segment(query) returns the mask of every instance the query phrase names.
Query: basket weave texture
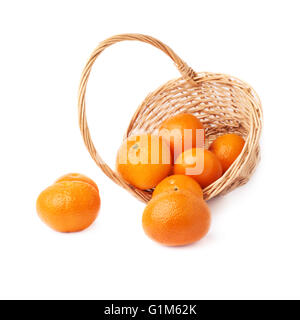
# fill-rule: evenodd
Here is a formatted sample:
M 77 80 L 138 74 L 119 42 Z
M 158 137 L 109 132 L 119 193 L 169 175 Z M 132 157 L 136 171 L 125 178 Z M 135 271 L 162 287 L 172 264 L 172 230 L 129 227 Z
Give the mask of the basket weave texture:
M 152 190 L 140 190 L 130 185 L 125 181 L 105 163 L 98 153 L 92 141 L 87 121 L 85 98 L 87 85 L 92 66 L 99 55 L 108 47 L 115 43 L 126 40 L 136 40 L 150 44 L 160 49 L 172 59 L 180 72 L 182 77 L 169 81 L 147 96 L 134 114 L 126 132 L 125 138 L 140 132 L 152 133 L 156 131 L 164 120 L 178 113 L 190 113 L 199 118 L 204 125 L 207 145 L 217 137 L 226 133 L 237 133 L 245 139 L 245 145 L 240 155 L 222 177 L 203 190 L 205 200 L 210 199 L 220 194 L 225 194 L 247 182 L 255 169 L 260 158 L 259 140 L 262 127 L 262 112 L 260 99 L 254 90 L 247 83 L 228 75 L 205 72 L 197 73 L 192 69 L 166 45 L 153 37 L 139 34 L 122 34 L 107 39 L 99 44 L 90 57 L 83 71 L 80 83 L 78 101 L 79 124 L 84 142 L 92 158 L 107 176 L 141 201 L 148 202 L 152 195 Z

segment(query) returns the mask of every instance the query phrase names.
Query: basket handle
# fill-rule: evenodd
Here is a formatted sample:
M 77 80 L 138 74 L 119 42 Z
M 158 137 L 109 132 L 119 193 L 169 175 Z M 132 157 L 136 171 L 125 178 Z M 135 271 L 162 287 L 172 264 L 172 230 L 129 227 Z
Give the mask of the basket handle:
M 84 142 L 90 154 L 96 163 L 103 171 L 107 176 L 132 193 L 136 196 L 136 190 L 135 192 L 124 182 L 118 176 L 102 159 L 97 152 L 91 138 L 86 117 L 86 106 L 85 102 L 86 88 L 92 67 L 98 56 L 108 47 L 118 42 L 129 40 L 134 40 L 144 42 L 152 45 L 161 50 L 171 58 L 174 62 L 184 79 L 194 85 L 197 85 L 196 79 L 197 75 L 195 71 L 188 66 L 172 49 L 160 41 L 150 36 L 139 34 L 122 34 L 120 35 L 116 35 L 105 40 L 99 44 L 93 52 L 85 66 L 85 67 L 82 73 L 79 89 L 78 102 L 79 124 L 82 136 L 83 136 Z M 142 197 L 142 190 L 141 195 Z

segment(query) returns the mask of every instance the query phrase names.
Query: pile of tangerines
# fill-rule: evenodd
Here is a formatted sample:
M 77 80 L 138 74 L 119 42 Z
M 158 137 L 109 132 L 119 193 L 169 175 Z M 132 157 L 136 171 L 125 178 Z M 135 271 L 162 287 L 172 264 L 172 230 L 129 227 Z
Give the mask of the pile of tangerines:
M 231 166 L 244 147 L 244 139 L 237 134 L 225 134 L 215 139 L 208 149 L 205 148 L 205 139 L 204 128 L 200 120 L 192 114 L 183 113 L 172 117 L 164 121 L 156 134 L 144 134 L 132 136 L 123 142 L 118 152 L 116 165 L 119 175 L 133 187 L 143 190 L 153 190 L 152 198 L 147 205 L 144 211 L 142 220 L 145 233 L 152 239 L 162 244 L 170 246 L 177 246 L 189 244 L 199 240 L 205 236 L 209 230 L 211 219 L 210 211 L 204 199 L 202 190 L 221 177 L 224 172 Z M 42 220 L 53 229 L 63 232 L 73 232 L 80 231 L 91 225 L 96 218 L 100 207 L 100 199 L 98 187 L 92 180 L 82 174 L 69 174 L 60 178 L 51 186 L 42 192 L 37 201 L 37 210 Z

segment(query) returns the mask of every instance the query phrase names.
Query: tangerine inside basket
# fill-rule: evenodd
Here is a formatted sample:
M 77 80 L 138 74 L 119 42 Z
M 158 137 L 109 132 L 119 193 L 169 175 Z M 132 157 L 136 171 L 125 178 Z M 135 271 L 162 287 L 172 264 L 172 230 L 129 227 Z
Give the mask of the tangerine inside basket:
M 248 181 L 257 165 L 260 158 L 259 142 L 262 126 L 262 112 L 260 99 L 254 90 L 247 83 L 228 75 L 205 72 L 196 73 L 167 46 L 160 41 L 152 37 L 139 34 L 124 34 L 112 37 L 100 43 L 89 59 L 83 71 L 80 84 L 78 101 L 79 123 L 84 142 L 93 159 L 106 175 L 141 201 L 148 202 L 152 195 L 152 190 L 140 190 L 132 186 L 125 181 L 103 161 L 93 144 L 87 123 L 85 97 L 88 80 L 94 62 L 104 49 L 115 43 L 126 40 L 136 40 L 151 44 L 166 53 L 174 62 L 181 74 L 180 78 L 169 81 L 147 96 L 134 114 L 126 132 L 125 138 L 135 134 L 143 132 L 152 133 L 159 128 L 160 124 L 166 119 L 176 114 L 186 112 L 194 115 L 200 119 L 204 126 L 207 143 L 212 142 L 217 136 L 227 133 L 237 133 L 245 138 L 245 145 L 240 155 L 222 177 L 203 190 L 204 199 L 208 200 L 220 194 L 225 194 Z

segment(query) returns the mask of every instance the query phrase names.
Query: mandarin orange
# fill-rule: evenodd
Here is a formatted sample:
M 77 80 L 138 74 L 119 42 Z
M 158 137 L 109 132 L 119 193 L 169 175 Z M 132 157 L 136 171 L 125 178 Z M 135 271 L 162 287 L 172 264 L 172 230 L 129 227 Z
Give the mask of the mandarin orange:
M 204 128 L 201 122 L 198 118 L 191 114 L 186 113 L 182 113 L 174 116 L 164 121 L 161 125 L 159 129 L 159 133 L 170 145 L 171 151 L 175 161 L 178 156 L 182 152 L 192 148 L 200 147 L 204 147 Z
M 226 135 L 219 136 L 211 145 L 209 149 L 217 156 L 220 161 L 222 165 L 223 171 L 224 172 L 229 168 L 239 155 L 241 152 L 243 148 L 245 143 L 244 139 L 240 136 L 236 134 L 224 134 Z
M 176 161 L 174 167 L 174 173 L 187 175 L 194 179 L 199 183 L 202 188 L 205 188 L 218 179 L 222 176 L 222 166 L 216 155 L 210 151 L 202 148 L 195 148 L 186 151 L 179 156 Z
M 202 198 L 203 198 L 203 192 L 201 187 L 198 183 L 198 182 L 191 178 L 185 175 L 173 175 L 166 178 L 159 183 L 156 187 L 153 193 L 152 197 L 154 197 L 162 193 L 170 191 L 185 191 L 183 190 L 189 191 Z
M 80 181 L 65 181 L 56 183 L 44 190 L 39 196 L 37 200 L 37 211 L 39 216 L 45 224 L 57 231 L 62 232 L 75 232 L 83 230 L 90 226 L 95 220 L 99 211 L 101 202 L 99 194 L 95 187 L 88 183 Z
M 152 239 L 162 244 L 169 246 L 179 246 L 189 244 L 199 240 L 205 236 L 209 230 L 211 219 L 210 211 L 205 201 L 193 193 L 188 191 L 180 191 L 176 192 L 165 192 L 155 197 L 149 202 L 144 211 L 142 221 L 145 233 Z
M 65 175 L 64 175 L 60 177 L 60 178 L 56 180 L 56 184 L 57 182 L 70 181 L 80 181 L 88 183 L 95 187 L 97 190 L 98 192 L 99 190 L 97 184 L 91 179 L 88 177 L 82 174 L 76 173 L 70 173 Z
M 169 147 L 159 135 L 140 135 L 131 137 L 124 141 L 118 152 L 116 167 L 118 172 L 122 178 L 132 185 L 142 190 L 153 188 L 162 180 L 170 174 L 172 168 L 171 161 L 171 155 Z

